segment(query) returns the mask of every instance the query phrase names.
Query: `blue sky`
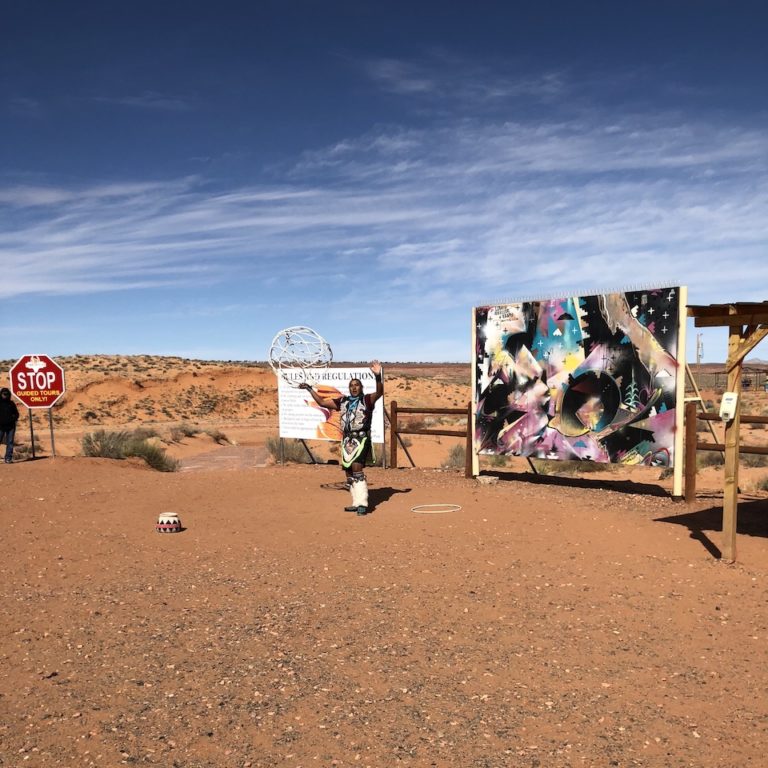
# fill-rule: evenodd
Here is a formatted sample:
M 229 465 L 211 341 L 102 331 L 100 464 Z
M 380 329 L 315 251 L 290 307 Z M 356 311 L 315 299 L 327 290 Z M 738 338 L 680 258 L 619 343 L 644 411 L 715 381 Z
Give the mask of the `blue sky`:
M 471 306 L 496 300 L 646 285 L 688 284 L 691 304 L 768 300 L 768 149 L 765 27 L 768 13 L 762 3 L 690 2 L 290 2 L 4 2 L 0 2 L 0 359 L 24 354 L 149 353 L 216 359 L 264 359 L 274 333 L 290 325 L 310 325 L 328 339 L 338 360 L 469 360 Z M 725 334 L 715 330 L 705 334 L 705 362 L 725 359 Z M 696 332 L 690 325 L 688 348 L 692 359 Z

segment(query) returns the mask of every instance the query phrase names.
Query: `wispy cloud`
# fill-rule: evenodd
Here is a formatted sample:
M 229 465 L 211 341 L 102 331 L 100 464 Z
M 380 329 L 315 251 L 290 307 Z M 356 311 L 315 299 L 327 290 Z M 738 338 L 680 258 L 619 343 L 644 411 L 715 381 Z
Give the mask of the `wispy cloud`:
M 170 111 L 187 111 L 193 108 L 193 102 L 189 99 L 148 90 L 138 94 L 117 96 L 94 96 L 91 100 L 95 102 L 145 110 Z
M 387 90 L 401 94 L 427 93 L 436 90 L 437 84 L 431 77 L 412 64 L 403 61 L 391 59 L 378 59 L 367 62 L 367 69 L 369 76 Z
M 420 61 L 385 58 L 369 59 L 362 62 L 363 69 L 371 80 L 382 90 L 398 95 L 418 98 L 420 105 L 424 105 L 426 99 L 448 103 L 478 106 L 483 103 L 506 102 L 512 99 L 529 99 L 547 102 L 562 94 L 566 88 L 566 79 L 563 73 L 556 70 L 533 74 L 521 71 L 516 72 L 512 66 L 500 67 L 488 67 L 440 53 L 435 53 Z
M 108 185 L 0 187 L 0 258 L 4 266 L 0 297 L 37 293 L 76 294 L 172 285 L 253 284 L 255 297 L 278 302 L 282 291 L 307 302 L 324 283 L 338 300 L 354 300 L 363 291 L 371 307 L 421 307 L 427 294 L 440 311 L 489 299 L 593 285 L 613 287 L 636 282 L 676 281 L 690 284 L 696 301 L 758 298 L 768 276 L 765 253 L 768 212 L 768 142 L 764 134 L 738 127 L 682 120 L 674 114 L 614 117 L 596 110 L 566 121 L 530 123 L 459 120 L 435 129 L 393 129 L 350 138 L 300 158 L 279 183 L 222 188 L 201 177 Z
M 18 96 L 9 99 L 7 103 L 7 109 L 13 115 L 19 117 L 40 117 L 43 113 L 43 106 L 39 100 L 31 97 L 22 96 Z

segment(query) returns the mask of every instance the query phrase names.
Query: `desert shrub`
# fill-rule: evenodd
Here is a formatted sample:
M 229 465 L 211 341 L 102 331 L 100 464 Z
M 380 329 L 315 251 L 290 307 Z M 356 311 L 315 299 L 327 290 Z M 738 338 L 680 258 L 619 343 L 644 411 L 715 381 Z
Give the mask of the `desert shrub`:
M 443 464 L 444 467 L 451 468 L 463 468 L 466 463 L 466 446 L 462 444 L 459 444 L 452 447 L 449 452 L 446 460 Z
M 487 457 L 488 464 L 492 467 L 505 467 L 507 464 L 507 458 L 505 455 L 495 454 Z
M 200 433 L 200 429 L 186 423 L 179 424 L 181 425 L 171 427 L 170 434 L 172 441 L 179 442 L 185 438 L 194 436 Z
M 120 459 L 125 457 L 125 448 L 130 438 L 128 433 L 124 431 L 114 431 L 98 430 L 95 432 L 86 434 L 81 441 L 83 455 L 89 457 L 98 457 L 105 458 Z
M 218 444 L 230 444 L 231 441 L 228 438 L 222 431 L 213 428 L 205 429 L 205 433 L 209 436 Z
M 697 466 L 701 468 L 705 467 L 718 466 L 722 465 L 724 463 L 724 459 L 721 453 L 717 451 L 706 451 L 697 453 Z
M 157 430 L 153 428 L 143 427 L 138 427 L 131 432 L 131 438 L 135 440 L 147 440 L 154 437 L 159 437 L 159 434 Z
M 764 491 L 768 491 L 768 476 L 767 476 L 760 479 L 757 484 L 758 489 Z
M 674 476 L 674 469 L 670 467 L 666 467 L 662 469 L 662 470 L 659 476 L 659 480 L 662 481 Z
M 202 398 L 198 405 L 198 411 L 202 414 L 211 414 L 217 407 L 221 399 L 219 395 L 215 393 L 206 393 Z
M 742 453 L 740 456 L 740 461 L 744 466 L 752 468 L 768 466 L 768 455 L 752 454 Z
M 25 460 L 33 457 L 32 443 L 22 442 L 15 442 L 14 447 L 14 460 Z M 42 445 L 35 437 L 34 444 L 34 452 L 35 456 L 39 456 L 44 450 Z M 4 447 L 1 453 L 4 455 Z
M 304 446 L 299 440 L 291 439 L 284 439 L 282 456 L 285 462 L 292 463 L 309 463 L 310 459 Z M 265 446 L 268 452 L 275 462 L 279 462 L 281 458 L 280 438 L 277 436 L 267 437 Z
M 756 423 L 751 425 L 751 429 L 754 430 L 764 430 L 766 429 L 766 425 L 762 423 Z
M 409 418 L 402 427 L 408 429 L 425 429 L 429 428 L 430 424 L 425 418 L 416 416 L 418 417 Z
M 82 450 L 84 456 L 117 459 L 122 459 L 135 456 L 144 459 L 148 465 L 157 470 L 169 472 L 178 470 L 180 462 L 168 456 L 163 448 L 148 441 L 148 439 L 135 436 L 143 430 L 137 430 L 133 433 L 122 431 L 113 431 L 99 430 L 93 433 L 86 434 L 82 440 Z
M 166 451 L 162 447 L 144 440 L 131 440 L 126 447 L 126 456 L 134 456 L 142 458 L 149 466 L 158 471 L 169 472 L 173 472 L 178 470 L 180 465 L 179 461 L 167 455 Z
M 696 428 L 696 432 L 708 432 L 709 430 L 709 426 L 708 428 L 707 423 L 701 420 L 697 420 Z

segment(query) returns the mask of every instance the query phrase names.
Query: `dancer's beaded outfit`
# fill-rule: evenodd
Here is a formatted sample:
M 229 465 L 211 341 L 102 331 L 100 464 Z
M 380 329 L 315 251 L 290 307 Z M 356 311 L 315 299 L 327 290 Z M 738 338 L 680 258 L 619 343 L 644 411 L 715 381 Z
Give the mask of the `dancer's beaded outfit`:
M 354 463 L 359 463 L 365 466 L 371 453 L 371 437 L 370 432 L 373 410 L 372 396 L 370 394 L 355 396 L 344 396 L 334 400 L 340 410 L 340 421 L 342 432 L 342 443 L 341 447 L 342 465 L 346 470 Z
M 352 464 L 366 466 L 372 453 L 372 446 L 370 430 L 375 399 L 369 394 L 355 396 L 344 396 L 333 400 L 340 412 L 340 422 L 342 431 L 341 452 L 341 461 L 347 475 L 347 481 L 352 497 L 352 506 L 347 509 L 359 511 L 368 507 L 368 489 L 364 471 L 352 472 Z

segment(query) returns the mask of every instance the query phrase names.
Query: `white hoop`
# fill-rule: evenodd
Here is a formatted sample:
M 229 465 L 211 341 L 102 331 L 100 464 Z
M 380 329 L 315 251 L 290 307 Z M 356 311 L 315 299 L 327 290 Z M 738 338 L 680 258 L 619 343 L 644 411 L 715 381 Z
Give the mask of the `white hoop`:
M 303 382 L 312 383 L 307 376 L 307 368 L 327 368 L 333 359 L 331 347 L 325 339 L 312 329 L 304 326 L 295 326 L 280 331 L 273 339 L 269 352 L 269 363 L 274 373 L 293 387 L 299 387 Z
M 443 503 L 441 504 L 429 504 L 417 505 L 411 508 L 411 512 L 423 514 L 439 514 L 451 512 L 456 512 L 462 509 L 462 505 Z

